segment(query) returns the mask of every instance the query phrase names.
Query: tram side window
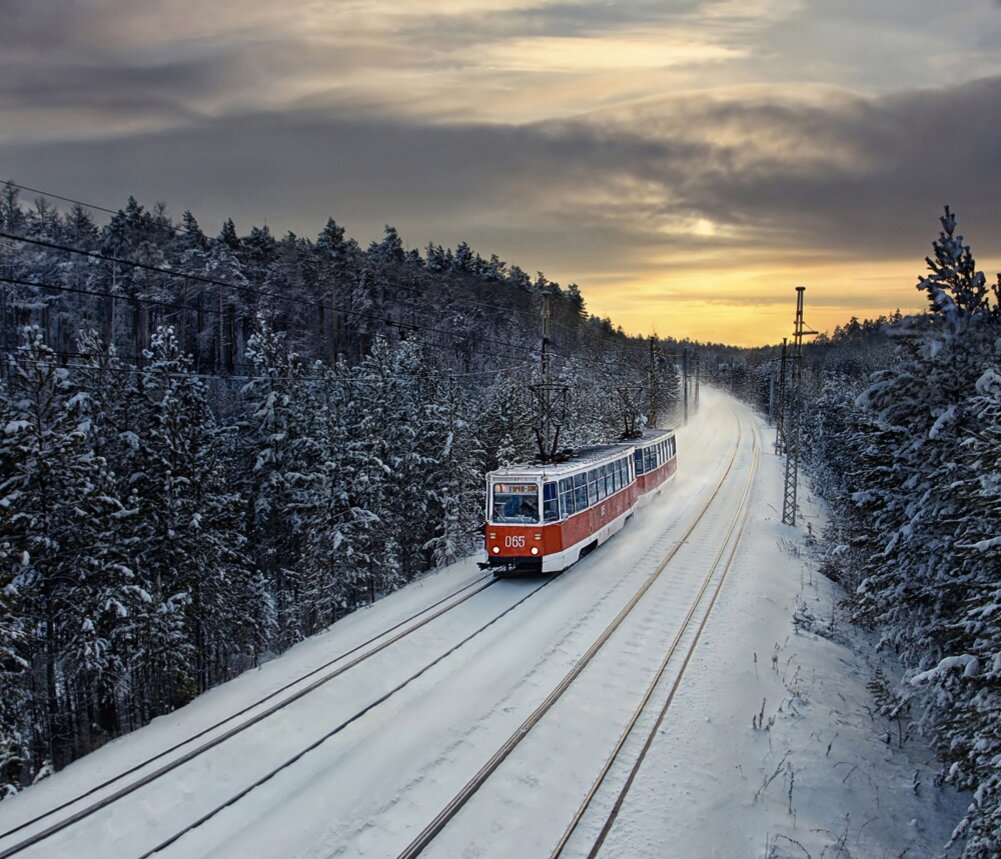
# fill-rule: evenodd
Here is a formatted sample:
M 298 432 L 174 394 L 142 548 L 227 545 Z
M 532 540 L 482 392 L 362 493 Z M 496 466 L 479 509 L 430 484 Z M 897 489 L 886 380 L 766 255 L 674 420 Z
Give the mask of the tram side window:
M 598 500 L 597 477 L 598 477 L 596 468 L 588 471 L 588 479 L 587 483 L 588 495 L 588 506 L 596 504 Z
M 638 475 L 644 473 L 643 464 L 643 450 L 636 450 L 634 453 L 634 461 L 635 473 Z
M 586 474 L 582 472 L 574 475 L 573 479 L 575 499 L 575 507 L 577 512 L 585 510 L 588 506 L 587 501 Z
M 560 499 L 564 516 L 568 517 L 572 515 L 576 512 L 575 499 L 573 488 L 573 478 L 564 478 L 559 481 Z
M 557 491 L 557 484 L 554 482 L 546 482 L 543 486 L 543 518 L 544 522 L 551 522 L 558 521 L 560 517 L 559 503 Z

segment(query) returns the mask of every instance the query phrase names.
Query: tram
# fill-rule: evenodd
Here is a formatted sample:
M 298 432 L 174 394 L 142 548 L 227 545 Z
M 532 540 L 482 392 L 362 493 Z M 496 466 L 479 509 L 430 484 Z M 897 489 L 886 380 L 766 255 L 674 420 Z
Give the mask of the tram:
M 495 574 L 558 572 L 564 570 L 620 530 L 638 506 L 650 500 L 677 471 L 677 451 L 674 431 L 653 429 L 621 442 L 580 449 L 562 462 L 514 465 L 488 473 L 484 568 L 494 569 Z

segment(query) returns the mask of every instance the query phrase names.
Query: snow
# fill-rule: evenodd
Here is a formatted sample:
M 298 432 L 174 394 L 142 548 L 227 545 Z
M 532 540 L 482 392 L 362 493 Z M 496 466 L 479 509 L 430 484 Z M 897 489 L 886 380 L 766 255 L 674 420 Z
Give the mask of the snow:
M 679 539 L 739 444 L 738 454 L 717 505 L 608 645 L 427 851 L 428 856 L 546 856 L 558 840 L 640 699 L 716 553 L 750 472 L 754 436 L 761 454 L 746 529 L 721 595 L 654 743 L 603 849 L 602 856 L 647 857 L 819 856 L 823 853 L 859 856 L 934 855 L 946 841 L 966 802 L 956 792 L 934 788 L 935 759 L 916 737 L 900 743 L 897 725 L 875 715 L 867 643 L 837 616 L 837 588 L 812 570 L 804 534 L 780 524 L 782 462 L 770 453 L 771 431 L 741 405 L 704 388 L 701 413 L 678 432 L 679 476 L 614 539 L 306 756 L 163 851 L 163 856 L 393 856 L 400 852 L 555 686 Z M 536 579 L 501 581 L 423 629 L 162 779 L 25 852 L 25 856 L 137 856 L 220 804 L 418 671 L 540 584 Z M 440 571 L 348 617 L 281 657 L 199 697 L 190 705 L 106 746 L 0 804 L 2 832 L 261 698 L 481 576 L 471 558 Z M 594 823 L 570 841 L 566 856 L 587 855 Z M 818 531 L 821 511 L 805 504 L 806 520 Z

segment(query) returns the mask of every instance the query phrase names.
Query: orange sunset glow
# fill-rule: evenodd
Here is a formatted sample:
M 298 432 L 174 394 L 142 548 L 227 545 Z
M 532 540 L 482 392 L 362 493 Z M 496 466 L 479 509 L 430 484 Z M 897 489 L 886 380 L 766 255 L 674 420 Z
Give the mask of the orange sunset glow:
M 923 306 L 913 286 L 945 203 L 952 206 L 987 270 L 1001 258 L 1001 224 L 993 198 L 999 175 L 995 129 L 1001 83 L 1001 14 L 989 0 L 965 0 L 947 10 L 927 0 L 890 3 L 698 0 L 628 3 L 489 0 L 285 4 L 222 0 L 208 17 L 190 0 L 140 4 L 111 0 L 97 4 L 13 3 L 6 17 L 0 154 L 4 177 L 115 206 L 130 193 L 148 205 L 162 199 L 173 215 L 189 208 L 210 231 L 232 216 L 241 230 L 266 223 L 278 234 L 314 235 L 330 215 L 364 245 L 392 223 L 410 248 L 462 243 L 563 284 L 578 282 L 591 311 L 638 335 L 652 333 L 750 345 L 777 341 L 788 331 L 794 285 L 807 284 L 809 317 L 819 331 L 847 320 Z

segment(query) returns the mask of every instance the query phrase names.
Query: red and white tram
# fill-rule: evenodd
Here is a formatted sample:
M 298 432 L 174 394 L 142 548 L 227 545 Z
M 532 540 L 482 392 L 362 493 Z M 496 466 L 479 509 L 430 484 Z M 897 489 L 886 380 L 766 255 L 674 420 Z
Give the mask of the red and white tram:
M 641 506 L 659 492 L 662 485 L 675 476 L 677 469 L 677 459 L 676 438 L 673 430 L 645 430 L 641 437 L 632 442 L 635 446 L 634 463 L 638 486 L 638 493 Z
M 646 430 L 639 437 L 623 442 L 582 449 L 563 462 L 509 466 L 487 474 L 487 513 L 485 529 L 486 563 L 498 573 L 562 571 L 617 532 L 641 502 L 648 500 L 677 471 L 676 442 L 673 430 Z

